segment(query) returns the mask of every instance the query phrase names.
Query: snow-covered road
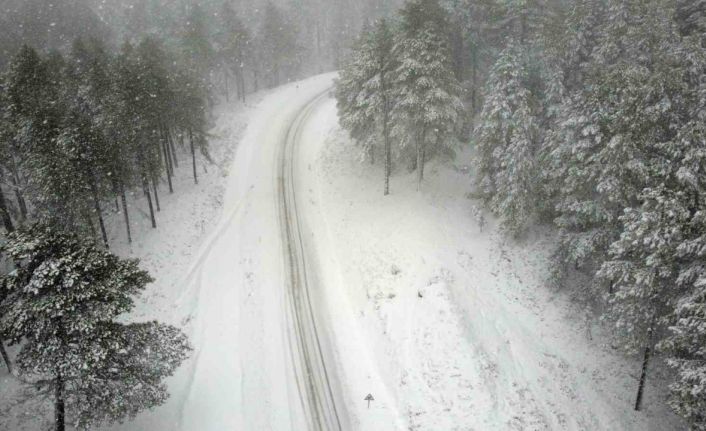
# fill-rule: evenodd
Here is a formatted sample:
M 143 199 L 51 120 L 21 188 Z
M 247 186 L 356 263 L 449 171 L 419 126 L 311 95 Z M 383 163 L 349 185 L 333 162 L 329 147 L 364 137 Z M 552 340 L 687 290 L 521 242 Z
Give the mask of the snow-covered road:
M 264 100 L 251 120 L 232 167 L 224 204 L 224 216 L 191 271 L 190 288 L 182 299 L 183 305 L 192 307 L 194 358 L 190 364 L 189 377 L 179 412 L 181 430 L 263 429 L 287 430 L 340 428 L 339 418 L 326 371 L 307 288 L 305 260 L 300 243 L 291 170 L 291 148 L 295 147 L 299 131 L 314 101 L 331 86 L 332 75 L 328 75 L 288 86 Z
M 292 181 L 282 175 L 292 161 L 285 149 L 296 148 L 294 137 L 302 127 L 314 101 L 332 86 L 333 74 L 326 74 L 268 91 L 248 116 L 246 133 L 239 140 L 234 158 L 228 169 L 220 216 L 217 223 L 211 226 L 197 253 L 191 255 L 189 268 L 175 268 L 170 260 L 152 273 L 158 280 L 173 279 L 172 283 L 157 286 L 159 298 L 138 314 L 180 324 L 189 336 L 194 348 L 192 355 L 169 382 L 170 397 L 166 404 L 114 429 L 136 431 L 183 431 L 337 429 L 330 424 L 337 422 L 331 390 L 321 384 L 321 350 L 312 351 L 313 315 L 307 304 L 291 300 L 302 296 L 296 290 L 302 284 L 289 282 L 293 267 L 300 272 L 300 266 L 289 264 L 291 243 L 283 233 L 296 219 L 295 212 L 286 209 L 282 199 Z M 148 307 L 172 301 L 157 314 Z M 228 118 L 221 118 L 224 135 L 229 135 Z M 184 275 L 164 273 L 170 269 Z M 283 221 L 282 210 L 290 216 Z M 300 254 L 297 263 L 304 264 Z M 302 356 L 303 349 L 310 354 Z
M 165 258 L 149 258 L 147 263 L 157 281 L 137 314 L 137 319 L 154 318 L 181 326 L 189 336 L 195 351 L 169 382 L 170 397 L 164 405 L 125 424 L 109 428 L 116 431 L 327 430 L 343 429 L 389 430 L 402 429 L 398 415 L 371 358 L 358 328 L 340 290 L 332 289 L 331 275 L 337 275 L 337 267 L 324 259 L 326 242 L 313 242 L 313 232 L 321 230 L 308 202 L 312 162 L 332 127 L 337 124 L 329 91 L 335 74 L 325 74 L 266 92 L 256 106 L 248 107 L 247 128 L 242 137 L 233 135 L 237 129 L 228 117 L 242 121 L 242 112 L 234 116 L 223 110 L 216 135 L 223 136 L 225 146 L 238 145 L 232 164 L 222 172 L 227 175 L 219 220 L 207 228 L 207 234 L 197 242 L 199 252 Z M 186 214 L 175 215 L 174 226 L 194 223 Z M 376 394 L 372 409 L 368 410 L 364 398 L 369 391 Z M 161 249 L 159 231 L 147 231 L 158 235 L 149 249 Z M 148 250 L 134 254 L 152 256 Z
M 314 287 L 309 285 L 317 277 L 311 277 L 310 273 L 317 270 L 308 265 L 309 260 L 302 238 L 303 234 L 298 212 L 295 167 L 297 163 L 297 147 L 301 144 L 302 132 L 316 106 L 329 97 L 328 90 L 304 107 L 289 127 L 278 157 L 279 174 L 278 181 L 278 201 L 280 213 L 280 225 L 285 252 L 287 291 L 288 338 L 292 356 L 292 364 L 296 371 L 296 379 L 303 410 L 306 415 L 309 430 L 342 430 L 342 416 L 339 412 L 343 404 L 335 395 L 335 370 L 327 369 L 327 362 L 324 352 L 331 352 L 324 347 L 329 345 L 317 327 L 317 311 L 314 307 L 311 291 Z
M 466 150 L 452 163 L 431 163 L 422 193 L 415 192 L 413 173 L 395 172 L 392 196 L 382 197 L 380 167 L 360 163 L 356 147 L 339 129 L 335 103 L 327 94 L 335 74 L 327 74 L 272 90 L 253 108 L 228 173 L 220 218 L 201 242 L 200 252 L 188 256 L 189 268 L 177 268 L 171 258 L 152 269 L 158 281 L 148 305 L 160 307 L 159 313 L 145 307 L 139 315 L 178 324 L 189 334 L 195 352 L 170 381 L 170 398 L 165 405 L 117 428 L 122 431 L 319 430 L 453 430 L 676 429 L 658 400 L 660 391 L 649 389 L 646 413 L 632 413 L 632 363 L 615 354 L 607 345 L 585 340 L 583 320 L 567 319 L 574 307 L 544 285 L 550 241 L 539 238 L 535 244 L 509 244 L 493 226 L 481 233 L 470 215 L 473 203 L 463 196 L 469 185 Z M 369 409 L 364 399 L 368 392 L 375 397 Z

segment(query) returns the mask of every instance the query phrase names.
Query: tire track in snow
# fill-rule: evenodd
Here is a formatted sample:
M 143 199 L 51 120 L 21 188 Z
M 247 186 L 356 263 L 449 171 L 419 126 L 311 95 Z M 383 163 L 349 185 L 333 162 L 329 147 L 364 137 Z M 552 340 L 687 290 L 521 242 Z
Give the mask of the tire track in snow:
M 332 388 L 311 300 L 307 263 L 297 209 L 294 172 L 295 162 L 295 151 L 303 129 L 315 107 L 328 97 L 329 88 L 304 106 L 290 125 L 279 153 L 277 162 L 279 170 L 277 185 L 280 222 L 284 244 L 285 264 L 288 285 L 286 295 L 288 320 L 291 324 L 288 330 L 290 347 L 301 402 L 310 429 L 319 431 L 334 430 L 342 430 L 341 419 Z

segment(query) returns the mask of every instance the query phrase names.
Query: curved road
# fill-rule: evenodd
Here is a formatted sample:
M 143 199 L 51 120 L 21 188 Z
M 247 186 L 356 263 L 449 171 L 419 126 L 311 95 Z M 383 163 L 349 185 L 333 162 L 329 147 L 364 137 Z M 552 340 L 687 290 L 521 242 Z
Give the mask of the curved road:
M 287 283 L 286 302 L 289 325 L 288 338 L 297 382 L 297 386 L 308 425 L 310 430 L 342 430 L 342 421 L 332 385 L 331 369 L 327 368 L 326 349 L 322 347 L 322 336 L 317 328 L 315 309 L 312 299 L 313 277 L 309 277 L 309 271 L 315 270 L 308 261 L 302 234 L 302 226 L 297 209 L 295 174 L 297 146 L 302 144 L 301 139 L 302 131 L 316 106 L 328 98 L 329 89 L 305 105 L 290 124 L 277 156 L 279 171 L 277 185 L 280 225 L 284 249 L 285 272 Z

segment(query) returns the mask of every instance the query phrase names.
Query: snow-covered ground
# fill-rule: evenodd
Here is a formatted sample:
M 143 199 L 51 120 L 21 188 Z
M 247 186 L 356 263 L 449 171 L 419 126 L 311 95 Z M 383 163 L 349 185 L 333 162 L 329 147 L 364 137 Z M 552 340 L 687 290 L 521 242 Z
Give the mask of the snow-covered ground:
M 454 163 L 431 163 L 422 192 L 415 192 L 414 175 L 398 169 L 392 180 L 392 196 L 382 197 L 382 168 L 359 163 L 358 150 L 338 128 L 334 101 L 328 100 L 317 106 L 303 130 L 295 166 L 297 193 L 307 251 L 317 269 L 318 326 L 329 338 L 344 406 L 352 430 L 576 430 L 679 430 L 679 423 L 659 399 L 664 395 L 651 379 L 644 412 L 631 411 L 639 364 L 614 352 L 596 326 L 589 341 L 582 311 L 573 308 L 564 296 L 545 286 L 551 239 L 537 234 L 520 245 L 502 238 L 491 219 L 483 233 L 472 217 L 473 202 L 465 197 L 470 188 L 468 153 L 462 151 Z M 172 196 L 162 190 L 157 230 L 150 229 L 142 197 L 131 200 L 135 244 L 125 245 L 121 215 L 113 216 L 110 229 L 115 251 L 124 256 L 139 257 L 157 281 L 147 289 L 132 317 L 137 320 L 156 319 L 182 327 L 192 340 L 194 353 L 169 382 L 171 397 L 166 404 L 112 430 L 146 431 L 303 430 L 300 404 L 293 379 L 285 327 L 283 255 L 276 204 L 276 156 L 282 130 L 305 103 L 332 84 L 330 73 L 255 96 L 247 105 L 233 104 L 220 106 L 211 152 L 218 165 L 199 165 L 200 183 L 194 186 L 184 155 Z M 44 430 L 49 419 L 33 401 L 10 409 L 17 397 L 17 383 L 0 368 L 0 430 Z M 375 398 L 368 409 L 364 397 L 370 392 Z
M 107 227 L 112 251 L 123 257 L 140 258 L 142 267 L 147 270 L 156 278 L 156 282 L 148 286 L 144 294 L 138 299 L 135 310 L 130 319 L 142 321 L 155 319 L 182 327 L 187 327 L 184 313 L 175 304 L 185 287 L 185 276 L 202 243 L 217 221 L 223 208 L 223 198 L 233 157 L 249 120 L 264 94 L 257 94 L 245 103 L 223 103 L 217 107 L 210 145 L 210 154 L 216 164 L 210 164 L 199 156 L 197 169 L 199 184 L 194 184 L 190 156 L 184 148 L 178 154 L 179 167 L 175 169 L 174 194 L 169 194 L 166 182 L 159 189 L 160 212 L 156 213 L 157 229 L 151 229 L 147 203 L 142 194 L 136 191 L 128 194 L 128 203 L 133 243 L 128 245 L 122 213 L 116 213 L 113 205 L 105 204 Z M 4 367 L 0 369 L 0 430 L 28 430 L 49 429 L 53 413 L 51 403 L 43 399 L 30 399 L 25 401 L 17 381 L 6 373 Z M 151 428 L 141 425 L 141 417 L 133 424 L 126 424 L 125 429 L 135 430 Z M 163 414 L 165 410 L 157 409 L 155 415 Z M 172 381 L 172 387 L 178 386 L 178 381 Z
M 341 351 L 343 378 L 352 396 L 362 398 L 367 392 L 395 404 L 373 402 L 370 409 L 350 412 L 358 420 L 356 429 L 393 429 L 392 424 L 370 423 L 380 409 L 393 408 L 400 412 L 404 430 L 669 430 L 683 427 L 662 401 L 665 388 L 653 380 L 648 389 L 644 412 L 632 411 L 640 362 L 626 359 L 612 349 L 599 327 L 587 328 L 585 314 L 546 283 L 550 267 L 551 238 L 537 234 L 519 244 L 502 237 L 492 219 L 482 233 L 472 214 L 475 203 L 466 197 L 471 190 L 469 151 L 461 151 L 453 163 L 431 162 L 421 193 L 416 191 L 415 175 L 399 168 L 392 179 L 392 196 L 382 196 L 382 167 L 360 162 L 360 151 L 337 126 L 335 104 L 330 100 L 320 111 L 310 127 L 308 145 L 302 149 L 301 188 L 309 193 L 302 211 L 308 218 L 326 279 L 332 327 Z M 357 374 L 358 363 L 373 362 L 382 381 Z
M 133 431 L 251 429 L 289 429 L 298 407 L 291 407 L 282 326 L 282 290 L 281 251 L 275 201 L 275 152 L 280 142 L 277 133 L 305 103 L 330 85 L 333 75 L 329 74 L 250 96 L 245 105 L 238 103 L 222 104 L 217 108 L 210 153 L 217 165 L 198 162 L 199 185 L 195 185 L 186 151 L 181 153 L 174 185 L 175 193 L 170 195 L 163 184 L 160 193 L 161 210 L 157 215 L 158 230 L 151 229 L 145 199 L 138 192 L 128 199 L 134 243 L 128 246 L 125 236 L 122 214 L 107 216 L 112 250 L 121 256 L 141 258 L 142 264 L 157 280 L 147 288 L 130 318 L 138 321 L 155 319 L 181 327 L 190 336 L 194 349 L 192 356 L 168 382 L 171 396 L 165 405 L 140 415 L 136 419 L 108 429 Z M 0 366 L 0 430 L 35 430 L 48 428 L 52 418 L 51 404 L 46 400 L 32 399 L 23 403 L 19 383 Z

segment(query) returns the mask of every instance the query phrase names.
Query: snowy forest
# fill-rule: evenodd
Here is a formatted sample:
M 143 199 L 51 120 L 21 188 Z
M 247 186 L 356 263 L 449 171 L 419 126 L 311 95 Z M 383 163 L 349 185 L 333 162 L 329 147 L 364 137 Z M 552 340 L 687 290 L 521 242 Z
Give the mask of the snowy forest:
M 429 162 L 449 163 L 466 147 L 473 152 L 471 200 L 479 203 L 471 217 L 483 228 L 486 215 L 497 219 L 507 241 L 524 241 L 536 230 L 548 231 L 556 240 L 550 281 L 554 289 L 564 291 L 611 335 L 610 343 L 623 354 L 640 357 L 631 409 L 642 410 L 645 386 L 654 367 L 664 368 L 669 381 L 668 405 L 693 430 L 706 430 L 706 0 L 203 0 L 0 0 L 0 199 L 2 274 L 0 278 L 0 351 L 6 369 L 33 394 L 51 399 L 54 430 L 95 428 L 123 422 L 166 402 L 170 395 L 166 381 L 195 351 L 181 328 L 154 320 L 136 323 L 124 319 L 153 278 L 137 259 L 113 255 L 106 219 L 119 219 L 126 243 L 136 241 L 135 218 L 144 213 L 155 231 L 164 198 L 181 192 L 174 178 L 181 164 L 197 187 L 204 167 L 215 165 L 210 148 L 217 107 L 225 102 L 245 105 L 262 92 L 326 72 L 339 71 L 333 89 L 340 125 L 356 143 L 360 159 L 380 170 L 380 193 L 386 197 L 398 193 L 389 180 L 399 172 L 414 173 L 417 191 L 423 191 Z
M 122 260 L 111 254 L 104 218 L 110 214 L 121 214 L 126 240 L 132 243 L 131 215 L 126 196 L 140 193 L 154 229 L 162 193 L 179 193 L 171 181 L 179 162 L 187 164 L 197 185 L 200 178 L 196 159 L 211 163 L 208 144 L 212 108 L 223 99 L 245 100 L 248 94 L 335 67 L 364 18 L 383 14 L 386 2 L 346 2 L 294 0 L 290 2 L 213 1 L 209 2 L 144 0 L 108 1 L 73 0 L 54 2 L 39 0 L 3 0 L 0 4 L 0 213 L 5 233 L 1 253 L 6 265 L 0 288 L 0 352 L 7 368 L 40 395 L 54 399 L 54 429 L 63 430 L 68 424 L 82 429 L 124 420 L 147 408 L 162 404 L 169 395 L 162 380 L 173 373 L 190 351 L 188 340 L 177 328 L 155 322 L 123 324 L 119 316 L 133 309 L 135 298 L 153 278 L 133 260 Z M 5 343 L 21 346 L 16 358 L 10 359 Z
M 587 303 L 596 319 L 612 327 L 616 345 L 643 358 L 634 408 L 640 410 L 648 365 L 656 354 L 674 370 L 669 405 L 696 430 L 706 430 L 706 298 L 704 176 L 706 101 L 706 1 L 616 0 L 541 1 L 410 0 L 394 16 L 369 23 L 353 45 L 353 53 L 343 67 L 335 90 L 342 122 L 371 163 L 381 154 L 384 168 L 384 193 L 389 194 L 389 174 L 395 169 L 415 170 L 421 188 L 426 160 L 448 156 L 464 144 L 475 148 L 475 195 L 500 221 L 505 234 L 516 239 L 541 224 L 551 227 L 559 238 L 552 278 L 559 288 L 571 289 L 577 300 Z

